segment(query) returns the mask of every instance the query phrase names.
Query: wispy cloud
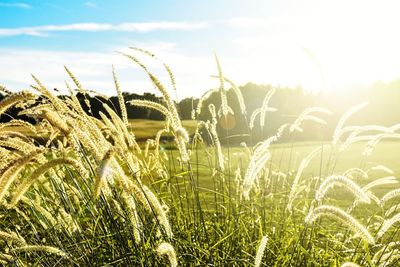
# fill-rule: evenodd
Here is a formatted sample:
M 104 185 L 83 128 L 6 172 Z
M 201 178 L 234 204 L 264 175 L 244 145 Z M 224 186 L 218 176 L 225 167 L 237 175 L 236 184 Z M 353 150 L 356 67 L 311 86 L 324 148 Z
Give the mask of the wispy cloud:
M 0 28 L 0 37 L 24 35 L 39 36 L 46 36 L 49 32 L 70 31 L 98 32 L 103 31 L 137 32 L 147 32 L 161 30 L 193 30 L 207 27 L 207 23 L 203 22 L 196 23 L 192 22 L 172 22 L 163 21 L 159 22 L 142 22 L 130 23 L 132 22 L 118 24 L 96 23 L 81 23 L 61 25 L 50 25 L 31 27 L 9 28 Z
M 4 85 L 11 90 L 17 90 L 28 87 L 35 82 L 29 77 L 34 65 L 34 74 L 49 88 L 57 88 L 66 94 L 64 80 L 70 81 L 63 67 L 67 66 L 76 76 L 85 88 L 92 89 L 107 95 L 115 95 L 115 89 L 112 78 L 111 69 L 112 64 L 115 66 L 122 91 L 138 93 L 149 92 L 157 93 L 147 75 L 143 70 L 130 60 L 113 51 L 121 51 L 135 54 L 160 80 L 168 89 L 172 89 L 168 74 L 160 63 L 152 58 L 122 47 L 113 47 L 110 51 L 94 52 L 39 50 L 31 50 L 11 48 L 6 49 L 0 48 L 0 74 L 0 84 Z M 178 52 L 174 43 L 134 42 L 134 44 L 151 51 L 168 63 L 174 73 L 179 91 L 179 97 L 200 96 L 207 89 L 217 85 L 217 81 L 208 77 L 217 72 L 211 51 L 208 56 L 200 55 L 186 55 Z M 189 64 L 194 66 L 188 68 Z
M 88 2 L 90 1 L 86 2 L 83 4 L 87 7 L 92 8 L 97 8 L 97 5 L 93 2 Z
M 262 27 L 266 27 L 271 25 L 271 21 L 267 19 L 256 18 L 246 17 L 238 17 L 227 20 L 227 24 L 230 26 L 238 28 L 245 28 Z
M 28 4 L 19 2 L 14 2 L 8 3 L 4 2 L 0 2 L 0 7 L 4 7 L 19 8 L 28 9 L 32 8 L 32 6 Z
M 292 16 L 287 16 L 282 15 L 278 16 L 273 16 L 266 18 L 244 17 L 238 17 L 232 18 L 226 21 L 226 25 L 234 28 L 241 29 L 263 29 L 268 28 L 273 29 L 277 27 L 285 27 L 295 25 L 300 21 L 302 22 L 306 20 L 306 17 Z

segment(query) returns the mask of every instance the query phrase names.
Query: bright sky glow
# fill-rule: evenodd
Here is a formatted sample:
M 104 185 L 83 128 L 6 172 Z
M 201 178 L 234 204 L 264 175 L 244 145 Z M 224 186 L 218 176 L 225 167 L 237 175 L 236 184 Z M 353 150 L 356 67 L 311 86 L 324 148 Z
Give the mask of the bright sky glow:
M 150 50 L 170 65 L 176 76 L 179 97 L 198 96 L 208 89 L 217 86 L 217 82 L 209 76 L 217 73 L 213 55 L 214 51 L 218 54 L 224 74 L 239 85 L 249 82 L 278 84 L 292 86 L 298 85 L 310 90 L 335 90 L 355 84 L 367 84 L 378 80 L 387 81 L 400 78 L 400 38 L 398 33 L 400 1 L 343 0 L 327 1 L 264 1 L 260 0 L 246 1 L 233 0 L 207 1 L 71 1 L 0 1 L 0 83 L 14 90 L 25 88 L 31 83 L 30 73 L 34 73 L 49 87 L 63 88 L 67 76 L 63 69 L 64 65 L 68 66 L 86 87 L 110 95 L 114 94 L 110 65 L 115 64 L 124 91 L 139 93 L 146 91 L 155 92 L 143 72 L 135 65 L 114 51 L 125 51 L 128 46 L 135 46 Z M 154 72 L 167 82 L 167 77 L 159 63 L 142 57 Z

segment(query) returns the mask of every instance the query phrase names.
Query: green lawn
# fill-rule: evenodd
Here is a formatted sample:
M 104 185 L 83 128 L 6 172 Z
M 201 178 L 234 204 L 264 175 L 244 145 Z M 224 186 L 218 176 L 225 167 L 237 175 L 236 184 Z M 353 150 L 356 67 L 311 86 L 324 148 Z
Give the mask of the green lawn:
M 145 140 L 149 138 L 154 138 L 157 132 L 161 129 L 165 127 L 165 121 L 150 120 L 142 119 L 134 119 L 130 121 L 132 128 L 132 130 L 138 140 Z M 20 126 L 12 126 L 10 127 L 5 127 L 4 130 L 11 131 L 19 132 L 27 136 L 33 137 L 33 133 L 28 129 L 24 127 Z M 190 134 L 194 133 L 196 126 L 196 121 L 190 120 L 182 120 L 183 125 Z
M 314 158 L 303 172 L 302 179 L 310 179 L 315 176 L 320 176 L 325 177 L 332 174 L 341 174 L 351 168 L 360 168 L 365 170 L 377 165 L 382 165 L 386 166 L 394 171 L 394 176 L 398 177 L 400 173 L 400 166 L 399 162 L 400 158 L 400 142 L 390 141 L 382 141 L 376 148 L 371 156 L 367 157 L 361 156 L 366 143 L 360 143 L 352 145 L 346 150 L 335 156 L 331 154 L 330 144 L 326 142 L 305 142 L 289 144 L 277 144 L 271 146 L 272 160 L 269 162 L 274 170 L 279 170 L 285 173 L 292 172 L 288 179 L 288 187 L 289 187 L 302 159 L 309 153 L 318 146 L 323 145 L 323 152 Z M 215 156 L 212 148 L 206 148 L 197 150 L 197 160 L 196 157 L 196 151 L 192 151 L 192 166 L 196 176 L 198 171 L 200 189 L 206 194 L 212 194 L 211 190 L 214 188 L 215 178 L 213 178 L 213 171 L 210 165 L 214 165 Z M 244 176 L 249 158 L 249 154 L 241 147 L 223 148 L 226 161 L 230 162 L 231 169 L 225 171 L 233 177 L 237 166 L 241 166 L 241 170 L 242 176 Z M 361 185 L 365 185 L 372 180 L 390 175 L 381 171 L 370 171 L 368 180 L 357 179 Z M 377 187 L 373 191 L 380 197 L 389 190 L 398 187 L 398 184 Z M 339 186 L 332 189 L 333 193 L 338 193 L 340 197 L 345 197 L 348 195 L 346 190 L 342 190 Z M 177 156 L 178 151 L 169 151 L 170 159 L 173 161 Z M 326 165 L 330 160 L 330 166 Z M 181 184 L 186 184 L 183 180 Z
M 165 127 L 165 123 L 164 121 L 160 121 L 141 119 L 135 119 L 130 121 L 132 128 L 132 130 L 134 133 L 137 139 L 142 140 L 155 137 L 156 133 L 161 129 Z M 190 120 L 184 120 L 182 121 L 183 125 L 190 134 L 194 133 L 194 132 L 196 128 L 196 121 Z

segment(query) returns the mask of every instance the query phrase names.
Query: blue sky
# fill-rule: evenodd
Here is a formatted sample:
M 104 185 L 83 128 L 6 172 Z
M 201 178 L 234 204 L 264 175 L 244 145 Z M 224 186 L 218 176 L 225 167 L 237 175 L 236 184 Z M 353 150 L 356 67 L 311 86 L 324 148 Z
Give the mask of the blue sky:
M 67 78 L 62 66 L 67 65 L 87 88 L 97 90 L 110 95 L 114 93 L 111 76 L 111 64 L 115 65 L 124 91 L 134 92 L 153 91 L 152 87 L 142 72 L 131 62 L 119 55 L 115 51 L 135 52 L 126 49 L 131 45 L 151 50 L 170 65 L 175 73 L 180 97 L 198 96 L 207 89 L 217 86 L 217 82 L 209 77 L 217 72 L 212 53 L 218 53 L 225 75 L 240 84 L 248 82 L 269 83 L 293 86 L 299 85 L 312 90 L 334 90 L 355 84 L 365 84 L 377 80 L 391 80 L 400 77 L 400 55 L 397 51 L 400 44 L 397 32 L 400 21 L 397 12 L 400 6 L 396 1 L 346 1 L 342 0 L 332 1 L 307 0 L 303 1 L 234 0 L 174 1 L 109 1 L 105 0 L 81 1 L 0 1 L 0 82 L 11 89 L 20 90 L 31 84 L 30 73 L 34 73 L 49 87 L 64 88 L 64 82 Z M 146 64 L 167 83 L 167 76 L 158 63 L 143 56 Z

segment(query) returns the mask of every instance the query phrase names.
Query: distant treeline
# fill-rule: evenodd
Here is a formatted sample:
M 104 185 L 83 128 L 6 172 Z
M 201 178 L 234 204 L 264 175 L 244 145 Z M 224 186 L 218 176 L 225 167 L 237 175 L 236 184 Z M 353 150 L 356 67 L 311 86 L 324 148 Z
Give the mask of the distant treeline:
M 367 100 L 369 105 L 350 119 L 347 123 L 356 125 L 371 124 L 377 124 L 385 126 L 389 126 L 400 122 L 400 80 L 387 83 L 378 82 L 366 87 L 353 88 L 336 92 L 331 91 L 312 93 L 301 88 L 275 87 L 276 91 L 269 102 L 269 106 L 274 107 L 278 111 L 267 113 L 264 129 L 259 127 L 259 118 L 256 119 L 255 127 L 250 131 L 247 125 L 253 111 L 261 106 L 266 93 L 274 87 L 270 85 L 260 85 L 249 83 L 239 88 L 243 95 L 247 110 L 245 115 L 241 114 L 237 98 L 232 89 L 227 90 L 228 105 L 234 110 L 234 116 L 230 118 L 230 130 L 220 128 L 223 123 L 219 123 L 218 130 L 223 143 L 237 144 L 242 141 L 255 142 L 272 135 L 280 125 L 293 121 L 306 107 L 323 107 L 332 111 L 333 115 L 324 115 L 320 117 L 327 121 L 327 125 L 319 125 L 308 121 L 303 125 L 304 132 L 293 136 L 286 136 L 281 140 L 286 141 L 293 138 L 298 141 L 309 140 L 330 140 L 333 130 L 342 114 L 351 107 Z M 103 107 L 103 103 L 107 103 L 120 114 L 120 109 L 117 96 L 108 98 L 90 95 L 78 94 L 76 95 L 85 111 L 98 118 L 101 111 L 106 114 Z M 163 120 L 163 115 L 156 111 L 127 105 L 128 119 L 140 119 Z M 199 99 L 195 98 L 185 98 L 177 104 L 182 119 L 191 119 L 192 109 L 196 109 Z M 207 106 L 212 102 L 218 110 L 220 106 L 220 92 L 215 92 L 205 101 L 199 119 L 205 121 L 211 118 Z M 135 99 L 154 101 L 163 104 L 163 99 L 151 93 L 137 94 L 124 92 L 123 95 L 126 102 Z M 4 122 L 17 117 L 18 109 L 13 107 L 0 117 L 0 121 Z M 69 96 L 58 96 L 63 99 Z M 1 93 L 0 100 L 5 97 Z

